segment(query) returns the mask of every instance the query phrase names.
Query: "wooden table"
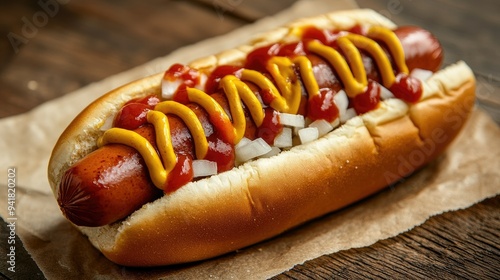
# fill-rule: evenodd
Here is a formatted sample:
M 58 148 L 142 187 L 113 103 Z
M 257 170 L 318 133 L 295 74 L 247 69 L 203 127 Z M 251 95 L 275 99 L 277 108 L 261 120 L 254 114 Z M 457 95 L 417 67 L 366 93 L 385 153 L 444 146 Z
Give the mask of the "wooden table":
M 167 1 L 102 1 L 22 1 L 1 1 L 0 6 L 0 27 L 3 38 L 0 42 L 0 118 L 25 112 L 44 102 L 63 95 L 91 83 L 141 64 L 186 45 L 227 32 L 279 11 L 292 4 L 295 0 L 273 1 L 213 0 Z M 498 278 L 500 269 L 500 195 L 466 209 L 435 216 L 420 226 L 408 232 L 365 248 L 343 251 L 311 260 L 280 275 L 275 279 L 330 278 L 459 278 L 471 279 Z M 492 0 L 460 1 L 360 0 L 358 5 L 379 11 L 399 24 L 414 24 L 432 30 L 442 42 L 446 51 L 445 64 L 461 59 L 465 60 L 474 70 L 479 81 L 478 102 L 500 123 L 500 92 L 499 53 L 500 40 L 496 33 L 500 24 L 498 3 Z M 16 277 L 29 276 L 32 280 L 41 274 L 26 252 L 19 252 L 18 259 L 24 260 Z M 7 277 L 6 266 L 2 261 L 0 275 Z M 3 224 L 2 235 L 7 233 Z M 0 253 L 5 257 L 3 245 Z M 38 3 L 52 3 L 43 6 Z

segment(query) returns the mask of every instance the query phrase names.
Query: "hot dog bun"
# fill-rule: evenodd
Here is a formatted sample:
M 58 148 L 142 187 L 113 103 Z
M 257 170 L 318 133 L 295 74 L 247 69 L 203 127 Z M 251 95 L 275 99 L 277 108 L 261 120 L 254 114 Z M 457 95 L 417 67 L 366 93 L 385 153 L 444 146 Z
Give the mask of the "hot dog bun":
M 155 266 L 189 262 L 213 257 L 248 246 L 272 237 L 312 219 L 334 211 L 377 192 L 435 159 L 457 135 L 472 109 L 474 102 L 475 81 L 473 73 L 465 63 L 459 62 L 434 74 L 424 85 L 424 96 L 418 104 L 410 105 L 396 99 L 384 100 L 380 108 L 353 119 L 322 138 L 307 144 L 297 146 L 274 157 L 252 161 L 226 172 L 187 185 L 176 191 L 142 207 L 122 222 L 100 227 L 78 227 L 105 256 L 116 263 L 129 266 Z M 160 91 L 161 73 L 126 85 L 102 96 L 77 116 L 61 136 L 55 147 L 49 164 L 48 177 L 55 195 L 63 172 L 72 164 L 96 148 L 96 140 L 102 133 L 100 128 L 127 100 Z M 238 63 L 253 48 L 271 41 L 288 40 L 291 27 L 314 24 L 328 28 L 348 28 L 357 24 L 396 27 L 393 23 L 370 9 L 339 12 L 299 21 L 259 37 L 247 46 L 195 61 L 190 65 L 195 68 L 212 68 L 220 64 Z

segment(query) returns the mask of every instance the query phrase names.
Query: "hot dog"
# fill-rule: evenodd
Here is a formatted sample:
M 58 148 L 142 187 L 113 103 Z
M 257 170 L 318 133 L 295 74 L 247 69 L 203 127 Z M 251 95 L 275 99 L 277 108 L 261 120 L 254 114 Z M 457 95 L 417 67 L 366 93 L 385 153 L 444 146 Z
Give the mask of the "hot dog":
M 64 174 L 58 197 L 59 204 L 67 217 L 74 223 L 81 226 L 102 226 L 116 221 L 125 217 L 144 204 L 160 196 L 158 190 L 143 173 L 139 177 L 134 171 L 115 178 L 119 168 L 134 166 L 140 171 L 148 170 L 144 162 L 139 160 L 141 154 L 125 145 L 110 145 L 97 150 L 69 169 Z M 393 31 L 400 41 L 406 55 L 405 60 L 410 65 L 409 70 L 418 69 L 437 71 L 442 60 L 442 50 L 438 42 L 428 31 L 415 27 L 400 27 Z M 328 62 L 316 54 L 303 52 L 304 46 L 293 43 L 280 46 L 282 51 L 278 51 L 276 45 L 265 46 L 251 52 L 248 56 L 245 68 L 258 70 L 262 72 L 268 71 L 263 67 L 266 63 L 260 60 L 269 57 L 270 47 L 274 48 L 277 55 L 289 53 L 293 55 L 304 54 L 310 62 L 319 88 L 340 91 L 342 87 L 340 80 Z M 154 95 L 138 100 L 130 101 L 120 110 L 115 118 L 115 127 L 139 130 L 139 134 L 145 137 L 156 147 L 152 125 L 143 126 L 146 122 L 145 110 L 152 110 L 160 100 Z M 188 130 L 179 119 L 169 115 L 169 122 L 172 137 L 184 141 L 173 141 L 177 156 L 183 156 L 176 166 L 191 165 L 194 158 L 192 140 Z M 231 169 L 234 165 L 234 149 L 229 143 L 224 143 L 225 150 L 230 154 L 225 156 L 216 153 L 213 155 L 219 164 L 217 170 L 221 172 Z M 364 67 L 370 80 L 381 82 L 379 73 L 372 57 L 362 53 Z M 217 92 L 216 83 L 209 79 L 208 90 L 223 106 L 225 111 L 230 111 L 228 103 L 223 93 Z M 213 130 L 213 126 L 201 108 L 190 102 L 191 109 L 199 116 L 203 126 Z M 247 111 L 245 137 L 252 139 L 257 138 L 255 125 L 251 120 Z M 326 42 L 326 35 L 316 34 L 321 30 L 309 28 L 304 37 L 312 37 L 319 38 Z M 178 182 L 171 182 L 165 191 L 168 193 L 180 187 L 179 176 L 175 176 Z M 238 68 L 223 67 L 217 68 L 226 70 L 213 72 L 220 73 L 236 72 Z M 177 73 L 192 71 L 181 66 L 174 66 Z M 192 180 L 192 175 L 186 174 L 184 184 Z M 81 193 L 93 199 L 81 200 Z M 420 39 L 404 40 L 410 36 Z M 272 142 L 275 136 L 273 134 L 267 142 Z M 99 201 L 107 206 L 94 205 Z M 321 110 L 310 110 L 314 115 Z M 210 146 L 215 146 L 215 137 Z M 113 182 L 109 182 L 111 177 L 113 177 Z M 226 159 L 222 163 L 220 159 Z
M 461 125 L 448 126 L 439 112 L 459 107 L 464 119 L 473 105 L 474 78 L 467 66 L 462 62 L 435 73 L 442 63 L 442 48 L 432 34 L 417 27 L 398 27 L 372 11 L 361 10 L 335 13 L 294 23 L 275 32 L 279 37 L 272 41 L 255 40 L 251 45 L 199 60 L 185 66 L 176 64 L 165 72 L 122 87 L 100 98 L 81 113 L 62 135 L 55 148 L 49 164 L 49 180 L 64 215 L 90 238 L 91 242 L 111 260 L 123 265 L 146 266 L 179 263 L 213 257 L 269 238 L 311 219 L 333 211 L 374 193 L 408 175 L 438 156 L 459 132 Z M 273 151 L 251 156 L 251 161 L 242 156 L 245 143 L 258 141 Z M 210 165 L 217 171 L 196 176 L 195 162 Z M 415 164 L 410 168 L 401 169 L 399 158 L 410 156 Z M 288 139 L 291 144 L 278 143 L 287 131 L 297 136 Z M 415 71 L 429 76 L 424 82 L 412 75 Z M 103 129 L 103 123 L 110 119 L 114 121 L 112 129 Z M 415 151 L 429 144 L 433 148 L 417 155 Z M 316 124 L 330 126 L 324 134 Z M 316 135 L 301 134 L 309 127 Z M 296 115 L 304 121 L 296 125 Z M 302 168 L 302 160 L 306 160 L 308 168 Z

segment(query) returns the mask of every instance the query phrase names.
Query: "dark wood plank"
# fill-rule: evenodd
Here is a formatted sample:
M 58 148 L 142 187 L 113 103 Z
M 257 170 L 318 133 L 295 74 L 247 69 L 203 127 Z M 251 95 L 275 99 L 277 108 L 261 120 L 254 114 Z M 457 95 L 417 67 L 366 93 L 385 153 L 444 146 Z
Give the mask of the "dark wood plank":
M 251 1 L 239 0 L 189 0 L 208 7 L 216 12 L 221 19 L 224 19 L 226 16 L 239 18 L 240 19 L 244 19 L 250 23 L 267 16 L 271 16 L 287 7 L 291 6 L 297 0 L 282 0 L 278 1 L 256 0 Z
M 486 200 L 467 209 L 450 212 L 431 218 L 422 225 L 396 237 L 380 241 L 368 247 L 343 251 L 316 259 L 297 266 L 290 270 L 272 279 L 355 279 L 360 278 L 385 279 L 494 279 L 498 277 L 500 258 L 500 210 L 500 196 Z
M 433 217 L 422 225 L 408 232 L 365 248 L 353 249 L 321 257 L 297 266 L 273 279 L 362 279 L 498 279 L 500 268 L 500 195 L 463 210 L 450 212 Z M 500 19 L 496 15 L 500 6 L 490 1 L 475 1 L 473 5 L 468 1 L 387 1 L 357 0 L 361 7 L 371 8 L 387 16 L 397 23 L 418 25 L 430 30 L 439 38 L 445 50 L 445 65 L 460 60 L 466 61 L 477 75 L 478 83 L 478 104 L 491 114 L 500 124 L 500 76 L 498 65 L 500 53 L 494 49 L 500 44 L 500 38 L 495 35 L 500 24 Z
M 129 69 L 158 57 L 163 56 L 178 48 L 208 38 L 219 35 L 278 11 L 296 0 L 283 1 L 278 4 L 271 5 L 266 9 L 259 8 L 265 3 L 261 0 L 254 3 L 240 0 L 230 1 L 223 0 L 205 1 L 148 1 L 147 3 L 134 1 L 72 1 L 66 4 L 61 4 L 45 6 L 33 1 L 1 1 L 0 11 L 12 11 L 0 18 L 1 31 L 4 39 L 1 43 L 2 52 L 0 68 L 1 73 L 0 82 L 5 97 L 0 105 L 0 118 L 24 112 L 39 104 L 77 89 L 88 84 Z
M 494 0 L 477 0 L 472 3 L 466 0 L 413 1 L 409 0 L 391 0 L 387 1 L 375 0 L 357 0 L 360 7 L 370 8 L 381 13 L 401 25 L 407 24 L 420 26 L 433 32 L 444 46 L 445 52 L 445 65 L 460 60 L 464 60 L 478 73 L 500 79 L 500 68 L 498 62 L 500 58 L 500 52 L 496 49 L 500 44 L 500 37 L 496 35 L 500 24 L 500 17 L 496 16 L 500 13 L 500 5 Z
M 42 272 L 26 250 L 22 245 L 23 244 L 19 237 L 15 235 L 14 242 L 16 242 L 7 244 L 10 237 L 11 228 L 8 227 L 8 223 L 1 218 L 0 219 L 0 240 L 2 240 L 2 246 L 0 246 L 0 253 L 4 260 L 0 264 L 0 279 L 25 279 L 40 280 L 45 279 Z M 9 255 L 14 253 L 14 263 L 10 263 L 11 259 Z M 11 253 L 10 246 L 15 245 L 15 251 Z M 15 263 L 13 271 L 8 269 Z
M 127 70 L 157 57 L 166 55 L 179 47 L 228 32 L 248 22 L 231 16 L 221 20 L 216 12 L 205 7 L 182 1 L 150 1 L 147 6 L 136 1 L 123 1 L 118 4 L 113 1 L 93 1 L 72 1 L 65 5 L 59 5 L 53 17 L 48 17 L 45 24 L 35 15 L 43 13 L 42 8 L 31 1 L 1 1 L 0 11 L 12 10 L 16 14 L 0 19 L 4 39 L 10 35 L 11 40 L 3 40 L 2 51 L 2 58 L 0 82 L 5 97 L 0 105 L 0 117 L 24 112 L 43 102 L 68 93 L 92 82 L 98 81 L 116 73 Z M 195 17 L 196 21 L 188 20 Z
M 146 2 L 106 0 L 73 1 L 50 8 L 40 6 L 38 1 L 21 0 L 0 2 L 0 72 L 0 117 L 22 113 L 46 101 L 168 53 L 182 46 L 224 33 L 268 15 L 272 15 L 296 1 L 230 0 L 151 1 Z M 494 273 L 500 270 L 500 233 L 499 214 L 500 198 L 497 196 L 466 209 L 437 216 L 408 232 L 365 248 L 353 249 L 322 257 L 297 266 L 275 279 L 386 278 L 451 278 L 480 279 L 497 278 Z M 439 37 L 446 51 L 445 64 L 463 59 L 474 69 L 480 83 L 478 89 L 479 104 L 489 108 L 492 115 L 499 117 L 500 75 L 498 66 L 500 38 L 496 34 L 500 21 L 498 14 L 500 7 L 494 0 L 459 1 L 443 0 L 434 1 L 388 0 L 357 0 L 361 7 L 373 8 L 400 24 L 414 24 L 429 29 Z M 9 34 L 18 34 L 17 40 L 8 38 Z M 42 12 L 48 15 L 45 21 Z

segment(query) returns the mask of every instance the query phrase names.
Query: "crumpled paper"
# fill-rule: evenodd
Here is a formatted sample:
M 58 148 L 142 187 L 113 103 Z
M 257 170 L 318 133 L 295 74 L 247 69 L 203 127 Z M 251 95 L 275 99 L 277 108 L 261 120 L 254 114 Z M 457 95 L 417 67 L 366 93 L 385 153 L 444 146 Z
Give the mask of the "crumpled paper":
M 295 18 L 318 14 L 337 9 L 345 9 L 357 7 L 350 1 L 336 1 L 304 0 L 272 18 L 267 18 L 226 35 L 183 48 L 169 55 L 86 87 L 40 106 L 28 113 L 0 120 L 1 150 L 3 155 L 0 160 L 2 190 L 0 194 L 0 201 L 7 201 L 7 168 L 16 168 L 16 232 L 47 279 L 101 278 L 110 279 L 120 278 L 137 279 L 165 277 L 182 279 L 217 278 L 221 279 L 242 278 L 262 279 L 278 274 L 306 261 L 324 255 L 347 249 L 368 246 L 380 240 L 392 237 L 423 223 L 430 217 L 444 212 L 468 207 L 484 199 L 500 194 L 500 143 L 500 128 L 480 109 L 475 110 L 462 132 L 443 156 L 401 183 L 345 209 L 315 220 L 275 238 L 218 258 L 196 263 L 177 266 L 141 269 L 121 267 L 109 261 L 87 242 L 86 238 L 68 223 L 61 214 L 47 182 L 46 169 L 50 153 L 59 135 L 69 122 L 84 106 L 103 93 L 125 83 L 147 75 L 162 71 L 175 62 L 189 62 L 194 55 L 202 56 L 235 46 L 246 40 L 247 35 L 266 30 Z M 0 207 L 0 215 L 5 219 L 10 216 L 6 207 Z

